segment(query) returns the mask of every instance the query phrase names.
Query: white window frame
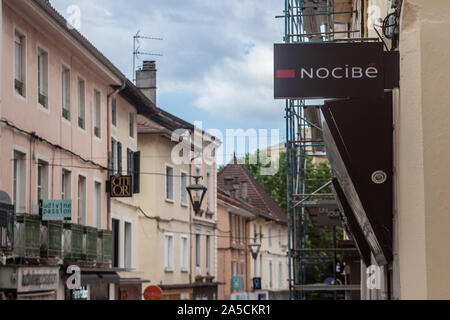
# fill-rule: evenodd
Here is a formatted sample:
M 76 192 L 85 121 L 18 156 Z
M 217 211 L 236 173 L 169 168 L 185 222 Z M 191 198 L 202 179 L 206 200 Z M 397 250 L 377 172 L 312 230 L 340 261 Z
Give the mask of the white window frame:
M 269 288 L 272 289 L 273 287 L 273 260 L 271 259 L 269 259 Z
M 47 167 L 47 180 L 46 187 L 47 195 L 47 199 L 42 199 L 45 200 L 49 200 L 51 197 L 50 183 L 51 179 L 50 160 L 49 158 L 39 154 L 35 153 L 36 175 L 36 198 L 37 204 L 39 204 L 37 200 L 38 200 L 39 180 L 39 162 L 45 162 Z M 41 188 L 42 190 L 42 185 Z
M 118 142 L 119 142 L 115 135 L 111 135 L 111 153 L 113 164 L 112 172 L 114 176 L 118 171 Z M 115 141 L 112 141 L 113 140 Z
M 102 180 L 98 178 L 94 178 L 93 183 L 94 190 L 93 191 L 94 196 L 93 207 L 94 217 L 93 226 L 101 230 L 102 228 L 102 212 L 103 208 L 102 203 L 102 198 L 103 182 Z M 100 192 L 99 196 L 100 200 L 99 205 L 99 213 L 97 211 L 97 209 L 96 188 L 95 190 L 97 184 L 99 184 Z M 100 216 L 100 217 L 99 216 L 98 218 L 98 213 Z M 99 222 L 99 218 L 100 218 L 100 221 Z
M 27 57 L 28 49 L 27 51 L 28 43 L 28 37 L 27 33 L 21 28 L 14 23 L 13 30 L 13 73 L 12 81 L 13 83 L 13 90 L 14 96 L 26 102 L 28 101 L 28 88 L 27 84 L 28 76 L 28 70 Z M 24 96 L 18 93 L 15 88 L 15 66 L 16 62 L 15 55 L 15 43 L 16 33 L 20 34 L 20 37 L 23 37 L 25 44 L 23 48 L 23 52 L 24 58 L 22 58 L 23 62 L 22 71 L 22 77 L 24 77 L 23 81 L 24 91 Z
M 202 271 L 202 248 L 201 241 L 202 235 L 200 230 L 197 230 L 195 233 L 195 261 L 196 271 L 196 275 L 201 275 Z M 199 237 L 199 241 L 197 243 L 197 236 Z M 198 257 L 197 253 L 198 251 L 199 255 Z M 198 264 L 197 262 L 198 259 Z
M 50 112 L 50 59 L 50 54 L 48 48 L 47 48 L 40 43 L 38 42 L 36 47 L 37 53 L 37 57 L 39 57 L 39 52 L 41 51 L 45 52 L 47 58 L 46 71 L 47 78 L 46 81 L 46 98 L 47 98 L 46 102 L 46 106 L 44 106 L 40 103 L 38 98 L 38 104 L 37 102 L 38 109 L 49 114 Z M 39 64 L 37 64 L 37 83 L 38 95 L 40 94 L 39 89 Z
M 272 225 L 268 225 L 268 247 L 271 248 L 272 246 Z
M 94 86 L 93 91 L 93 102 L 92 107 L 93 105 L 92 112 L 93 110 L 92 120 L 93 118 L 92 125 L 92 132 L 94 137 L 97 141 L 101 142 L 103 138 L 102 131 L 102 120 L 101 122 L 102 116 L 101 108 L 102 102 L 102 91 Z M 97 119 L 96 110 L 96 102 L 97 92 L 99 95 L 99 118 L 100 119 Z M 99 133 L 100 137 L 95 134 L 96 123 L 97 121 L 98 120 L 99 124 Z
M 186 207 L 190 206 L 189 205 L 189 195 L 187 189 L 186 191 L 186 187 L 188 187 L 189 179 L 189 175 L 186 171 L 182 170 L 180 170 L 180 200 L 181 206 Z M 183 177 L 185 180 L 185 186 L 183 186 Z M 183 195 L 185 195 L 185 199 L 183 199 Z
M 25 174 L 24 185 L 25 183 L 24 192 L 25 190 L 23 205 L 24 209 L 23 209 L 24 213 L 29 211 L 28 204 L 28 196 L 29 198 L 28 189 L 30 189 L 26 186 L 28 186 L 29 176 L 28 172 L 29 172 L 28 168 L 29 164 L 28 157 L 29 159 L 29 153 L 27 149 L 17 145 L 13 145 L 12 152 L 12 158 L 10 159 L 14 159 L 14 154 L 15 152 L 19 152 L 25 155 L 25 160 L 23 160 L 25 164 L 24 172 Z M 11 183 L 12 181 L 11 187 L 13 198 L 16 191 L 15 189 L 14 191 L 14 163 L 12 163 L 12 176 Z M 18 211 L 17 210 L 17 206 L 15 206 L 15 212 L 18 213 L 23 213 L 23 212 Z M 22 201 L 19 197 L 19 203 L 22 203 Z
M 174 264 L 174 237 L 173 233 L 164 233 L 164 268 L 165 272 L 173 272 L 175 267 Z M 167 240 L 169 239 L 173 240 L 172 241 L 172 250 L 169 250 L 169 245 L 168 247 L 169 242 Z
M 77 76 L 77 121 L 76 121 L 78 129 L 84 133 L 87 133 L 87 111 L 86 104 L 87 82 L 85 77 L 78 73 Z M 83 117 L 84 123 L 84 128 L 80 127 L 79 124 L 79 119 L 81 115 L 81 110 L 80 106 L 81 102 L 83 102 L 84 114 L 84 119 Z M 83 99 L 81 99 L 80 94 L 80 82 L 84 82 L 84 88 Z
M 279 261 L 279 287 L 280 289 L 283 288 L 283 265 L 282 261 Z
M 182 234 L 184 235 L 180 235 L 180 267 L 182 272 L 188 272 L 189 270 L 189 239 L 188 235 Z M 184 243 L 186 244 L 186 248 L 184 248 L 183 247 L 183 241 L 187 241 Z M 183 248 L 184 249 L 186 250 L 184 252 Z
M 72 105 L 72 70 L 69 64 L 62 62 L 61 65 L 61 73 L 60 71 L 61 79 L 61 117 L 63 121 L 67 124 L 71 126 L 73 118 Z M 63 101 L 65 101 L 63 92 L 66 88 L 63 88 L 63 82 L 62 77 L 65 70 L 69 70 L 69 82 L 68 87 L 69 85 L 68 92 L 69 96 L 68 107 L 69 115 L 69 119 L 65 118 L 63 115 L 63 109 L 67 109 L 68 108 L 64 108 L 64 103 L 68 103 Z
M 123 265 L 125 269 L 130 270 L 133 268 L 133 236 L 134 230 L 132 221 L 130 219 L 124 218 L 123 221 Z M 126 235 L 126 227 L 128 223 L 130 226 L 130 246 L 129 255 L 130 263 L 128 267 L 127 265 L 127 252 L 128 252 L 126 244 L 127 239 Z M 119 241 L 120 243 L 120 238 Z
M 213 201 L 212 178 L 212 173 L 211 168 L 208 168 L 206 173 L 206 177 L 207 191 L 206 198 L 207 196 L 206 202 L 207 206 L 207 210 L 210 212 L 214 211 L 213 210 L 212 205 L 213 207 Z
M 79 172 L 77 176 L 77 223 L 83 225 L 83 221 L 85 226 L 86 224 L 87 226 L 87 210 L 88 210 L 87 206 L 87 202 L 88 184 L 87 174 L 83 173 L 84 172 Z M 80 219 L 80 214 L 79 216 L 80 210 L 80 196 L 79 187 L 80 177 L 84 178 L 85 185 L 84 204 L 84 214 L 83 219 Z
M 166 202 L 173 203 L 175 203 L 175 181 L 174 177 L 175 173 L 174 166 L 171 165 L 167 163 L 165 165 L 165 198 Z M 169 167 L 172 171 L 172 175 L 171 179 L 172 183 L 172 199 L 168 198 L 168 182 L 169 177 L 167 174 L 167 170 Z
M 205 265 L 206 273 L 212 274 L 212 247 L 211 249 L 212 243 L 212 236 L 211 232 L 207 231 L 205 237 L 205 261 L 206 261 Z M 208 256 L 209 254 L 209 258 Z
M 62 200 L 66 199 L 67 200 L 72 200 L 72 177 L 73 179 L 72 171 L 70 168 L 66 167 L 63 166 L 61 170 L 61 198 Z M 70 179 L 69 183 L 70 189 L 70 196 L 68 199 L 66 196 L 67 191 L 66 193 L 65 187 L 62 182 L 63 176 L 64 176 L 64 172 L 66 172 L 70 173 Z M 64 189 L 64 193 L 63 192 L 63 187 Z M 63 193 L 64 195 L 64 198 L 63 197 Z
M 135 111 L 133 110 L 129 110 L 128 115 L 128 131 L 129 139 L 133 141 L 135 140 L 136 132 L 136 120 Z M 131 129 L 131 121 L 133 121 L 132 125 L 134 126 Z M 133 132 L 133 135 L 130 135 L 131 131 Z

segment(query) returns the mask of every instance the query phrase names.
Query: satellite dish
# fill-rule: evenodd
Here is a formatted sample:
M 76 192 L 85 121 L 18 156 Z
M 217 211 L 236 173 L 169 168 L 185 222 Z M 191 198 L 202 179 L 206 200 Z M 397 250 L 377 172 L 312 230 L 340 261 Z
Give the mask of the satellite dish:
M 12 205 L 12 201 L 9 195 L 5 191 L 1 191 L 0 189 L 0 203 L 9 204 L 7 205 Z

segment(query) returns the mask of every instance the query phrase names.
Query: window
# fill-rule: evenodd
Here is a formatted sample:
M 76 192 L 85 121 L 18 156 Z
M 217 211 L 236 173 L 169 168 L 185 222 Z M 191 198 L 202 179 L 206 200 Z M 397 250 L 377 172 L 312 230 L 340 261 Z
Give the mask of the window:
M 86 120 L 85 99 L 85 81 L 79 77 L 78 82 L 78 127 L 84 130 L 86 129 Z
M 210 274 L 211 272 L 211 237 L 208 233 L 206 236 L 206 272 Z
M 130 112 L 129 115 L 129 134 L 130 138 L 134 138 L 135 134 L 135 130 L 134 121 L 135 116 L 133 112 Z
M 257 227 L 255 223 L 254 225 L 254 243 L 258 242 L 257 241 Z
M 283 266 L 282 262 L 279 262 L 279 288 L 282 288 L 283 286 Z
M 94 91 L 94 134 L 97 138 L 101 139 L 101 95 L 99 91 L 95 90 Z
M 124 227 L 124 266 L 127 270 L 132 268 L 132 224 L 128 222 L 125 222 Z
M 173 173 L 174 171 L 172 167 L 166 166 L 166 200 L 173 201 L 174 199 L 174 188 L 173 184 L 174 180 Z
M 240 231 L 241 227 L 240 224 L 240 220 L 238 216 L 235 216 L 236 223 L 235 221 L 236 227 L 236 242 L 238 242 L 238 239 L 241 243 L 240 235 L 241 229 Z
M 262 225 L 259 225 L 259 242 L 262 243 L 263 234 L 262 233 Z
M 184 235 L 182 235 L 181 238 L 181 270 L 183 271 L 187 271 L 188 269 L 188 237 Z
M 119 238 L 120 230 L 120 220 L 114 219 L 112 219 L 113 246 L 112 266 L 115 268 L 119 268 L 119 244 L 120 236 Z
M 164 237 L 165 241 L 165 269 L 169 271 L 172 271 L 174 267 L 173 256 L 173 235 L 166 234 Z
M 253 271 L 253 277 L 256 277 L 258 273 L 257 270 L 257 260 L 252 259 L 253 263 L 254 270 Z
M 237 261 L 233 260 L 232 262 L 232 266 L 233 276 L 237 276 L 238 273 L 237 268 L 238 266 Z
M 61 199 L 64 200 L 71 200 L 71 173 L 69 170 L 63 169 L 62 172 L 61 194 Z
M 45 108 L 48 108 L 48 53 L 44 50 L 38 47 L 38 100 L 39 104 Z
M 134 174 L 134 151 L 128 148 L 127 149 L 127 174 L 133 176 Z
M 240 219 L 240 242 L 241 244 L 245 243 L 245 227 L 244 218 L 242 217 L 238 218 Z
M 236 223 L 235 216 L 233 215 L 229 216 L 231 217 L 231 223 L 232 229 L 231 227 L 232 237 L 232 242 L 235 243 L 236 241 Z
M 15 30 L 14 45 L 14 84 L 15 92 L 24 97 L 26 97 L 26 37 L 21 33 L 17 30 Z
M 263 260 L 262 253 L 260 253 L 259 270 L 259 277 L 261 277 L 262 279 L 263 275 Z
M 15 213 L 22 213 L 26 212 L 26 176 L 27 172 L 26 167 L 26 154 L 18 151 L 14 151 L 13 176 L 13 203 L 15 207 Z
M 117 127 L 117 97 L 112 97 L 111 104 L 111 117 L 112 125 L 115 127 Z
M 118 156 L 117 149 L 117 141 L 113 138 L 111 138 L 111 167 L 112 173 L 114 176 L 117 172 L 118 168 L 118 163 L 117 154 Z
M 188 204 L 188 196 L 187 185 L 188 177 L 186 173 L 185 172 L 181 172 L 181 188 L 180 192 L 181 196 L 181 204 L 187 206 Z
M 113 175 L 119 174 L 120 176 L 122 173 L 122 144 L 115 139 L 111 137 L 111 170 Z
M 70 121 L 71 117 L 70 105 L 71 101 L 71 95 L 70 97 L 71 89 L 71 74 L 70 69 L 64 66 L 62 66 L 62 115 L 66 120 Z
M 101 183 L 99 182 L 95 182 L 94 185 L 94 210 L 95 216 L 94 214 L 95 219 L 94 224 L 95 222 L 95 227 L 99 229 L 102 229 L 102 225 L 101 208 L 101 198 L 102 200 L 101 193 Z
M 195 236 L 196 242 L 196 260 L 197 274 L 201 274 L 201 269 L 200 269 L 200 273 L 198 268 L 201 268 L 201 235 L 198 232 Z
M 37 185 L 37 203 L 39 203 L 39 200 L 45 200 L 49 199 L 49 192 L 48 188 L 49 182 L 49 169 L 48 162 L 42 161 L 44 160 L 38 160 L 38 164 Z
M 272 247 L 272 226 L 268 226 L 268 244 L 269 248 Z
M 272 288 L 273 286 L 273 272 L 272 268 L 273 268 L 272 264 L 272 260 L 269 260 L 269 288 Z
M 78 205 L 78 224 L 82 225 L 86 225 L 86 178 L 82 176 L 78 176 L 78 197 L 77 201 Z
M 208 211 L 212 211 L 212 192 L 213 194 L 211 179 L 211 173 L 209 170 L 207 173 L 206 185 L 207 183 L 207 209 Z

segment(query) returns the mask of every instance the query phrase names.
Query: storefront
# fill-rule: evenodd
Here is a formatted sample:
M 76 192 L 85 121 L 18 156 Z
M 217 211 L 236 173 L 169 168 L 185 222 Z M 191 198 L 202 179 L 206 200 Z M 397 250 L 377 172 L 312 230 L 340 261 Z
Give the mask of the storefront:
M 73 290 L 69 289 L 65 285 L 65 300 L 117 300 L 116 289 L 119 283 L 119 277 L 116 272 L 109 270 L 81 269 L 81 288 L 75 289 Z M 64 281 L 68 281 L 66 276 Z
M 150 282 L 147 280 L 142 280 L 138 278 L 120 278 L 117 288 L 116 294 L 117 300 L 142 300 L 142 284 Z
M 0 267 L 0 290 L 2 299 L 11 300 L 56 300 L 56 293 L 59 283 L 59 267 L 47 266 L 34 266 L 12 265 Z

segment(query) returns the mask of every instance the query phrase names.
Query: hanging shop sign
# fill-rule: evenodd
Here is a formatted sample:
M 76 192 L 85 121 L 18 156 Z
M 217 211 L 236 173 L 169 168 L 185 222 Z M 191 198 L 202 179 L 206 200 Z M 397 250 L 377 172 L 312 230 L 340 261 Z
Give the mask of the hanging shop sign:
M 287 44 L 274 44 L 274 62 L 275 72 L 274 87 L 275 99 L 318 98 L 337 98 L 371 96 L 383 96 L 384 89 L 383 46 L 381 42 L 374 42 L 370 43 L 309 43 Z
M 113 198 L 128 198 L 133 196 L 132 177 L 133 176 L 111 176 L 110 179 L 110 186 L 109 190 L 110 192 L 110 196 Z
M 262 281 L 261 277 L 254 277 L 253 280 L 253 290 L 261 290 L 262 286 Z
M 306 203 L 306 212 L 310 218 L 311 222 L 312 222 L 313 226 L 341 226 L 340 211 L 337 202 L 334 200 L 319 200 L 315 202 L 310 202 Z
M 72 220 L 72 200 L 40 200 L 40 213 L 43 221 L 57 221 Z
M 242 290 L 243 286 L 242 277 L 240 276 L 233 276 L 232 279 L 232 290 L 238 290 L 236 291 Z

